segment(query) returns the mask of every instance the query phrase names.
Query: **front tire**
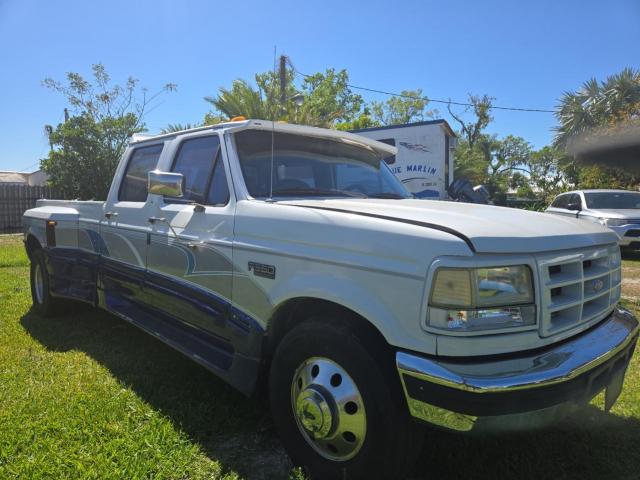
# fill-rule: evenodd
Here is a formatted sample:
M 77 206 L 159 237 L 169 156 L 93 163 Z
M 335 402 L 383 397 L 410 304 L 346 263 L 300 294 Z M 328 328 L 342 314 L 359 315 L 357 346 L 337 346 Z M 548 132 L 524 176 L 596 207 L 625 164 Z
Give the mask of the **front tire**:
M 270 370 L 270 398 L 274 420 L 286 449 L 295 464 L 305 467 L 315 479 L 400 479 L 412 465 L 420 449 L 422 432 L 409 418 L 399 390 L 400 386 L 394 368 L 385 368 L 385 361 L 390 358 L 369 342 L 364 341 L 347 323 L 338 323 L 330 319 L 316 318 L 302 323 L 287 334 L 276 350 Z
M 52 316 L 56 313 L 58 304 L 57 300 L 50 295 L 50 282 L 45 259 L 42 250 L 35 250 L 31 256 L 30 280 L 33 309 L 39 314 L 46 317 Z

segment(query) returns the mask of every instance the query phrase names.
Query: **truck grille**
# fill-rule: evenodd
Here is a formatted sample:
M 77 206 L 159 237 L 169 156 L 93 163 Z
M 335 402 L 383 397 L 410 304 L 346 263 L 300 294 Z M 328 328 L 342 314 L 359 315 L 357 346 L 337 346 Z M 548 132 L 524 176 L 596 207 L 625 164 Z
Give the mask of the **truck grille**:
M 606 246 L 573 253 L 542 257 L 538 260 L 542 288 L 541 295 L 541 335 L 547 337 L 581 325 L 586 327 L 602 318 L 611 311 L 620 298 L 621 292 L 621 260 L 620 251 L 617 246 Z

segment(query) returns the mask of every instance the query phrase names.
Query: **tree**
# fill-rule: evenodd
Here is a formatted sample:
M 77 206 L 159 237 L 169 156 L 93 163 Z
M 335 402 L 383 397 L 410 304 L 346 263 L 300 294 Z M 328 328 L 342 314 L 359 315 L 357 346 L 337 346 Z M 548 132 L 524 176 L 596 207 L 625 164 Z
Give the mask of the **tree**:
M 394 125 L 422 121 L 426 118 L 433 118 L 435 114 L 435 110 L 426 110 L 429 100 L 423 94 L 421 89 L 415 90 L 402 90 L 399 96 L 392 96 L 384 102 L 373 101 L 370 105 L 371 116 L 374 122 L 380 125 Z
M 583 189 L 594 188 L 624 189 L 635 190 L 640 186 L 640 174 L 632 174 L 628 171 L 620 168 L 613 168 L 597 164 L 581 167 L 578 172 L 578 186 Z
M 233 81 L 231 89 L 221 87 L 217 97 L 206 96 L 205 100 L 213 105 L 216 110 L 224 115 L 229 119 L 241 115 L 248 118 L 267 119 L 272 119 L 274 114 L 273 101 L 273 97 L 259 85 L 255 90 L 247 81 L 240 79 Z
M 352 121 L 359 113 L 363 104 L 363 100 L 361 96 L 353 92 L 348 85 L 349 78 L 347 73 L 344 69 L 337 72 L 333 69 L 328 69 L 323 73 L 317 73 L 305 77 L 302 83 L 301 89 L 303 96 L 302 103 L 299 108 L 296 104 L 288 105 L 294 109 L 288 108 L 289 115 L 288 120 L 292 123 L 305 123 L 311 125 L 331 127 L 340 122 Z
M 554 197 L 568 188 L 576 185 L 578 180 L 575 165 L 566 155 L 562 150 L 551 146 L 546 146 L 539 150 L 532 152 L 526 164 L 528 171 L 526 178 L 533 196 L 542 197 L 545 203 L 549 204 Z
M 495 136 L 485 136 L 480 140 L 478 144 L 480 148 L 484 152 L 484 156 L 487 162 L 487 178 L 484 184 L 496 202 L 502 204 L 506 201 L 506 195 L 512 175 L 516 172 L 522 172 L 526 174 L 527 170 L 525 166 L 531 153 L 531 145 L 521 137 L 517 137 L 512 135 L 509 135 L 503 139 L 499 139 Z
M 447 108 L 450 115 L 458 124 L 460 128 L 458 132 L 459 140 L 455 153 L 455 168 L 454 177 L 459 178 L 465 178 L 473 184 L 488 184 L 488 173 L 492 155 L 492 150 L 497 138 L 483 132 L 492 120 L 490 113 L 492 98 L 485 95 L 481 97 L 469 94 L 469 101 L 472 106 L 466 108 L 461 112 L 454 112 L 449 104 Z M 473 116 L 471 121 L 464 119 L 469 113 Z
M 221 87 L 217 96 L 204 97 L 215 109 L 206 116 L 204 122 L 208 123 L 221 117 L 231 118 L 237 116 L 243 116 L 247 118 L 270 119 L 323 127 L 331 127 L 341 122 L 349 122 L 359 114 L 362 104 L 362 97 L 352 92 L 348 85 L 348 73 L 344 70 L 328 69 L 324 72 L 306 76 L 298 87 L 295 83 L 295 71 L 290 67 L 285 70 L 284 96 L 280 88 L 280 76 L 272 72 L 255 74 L 255 87 L 240 79 L 234 81 L 230 89 Z
M 490 142 L 483 143 L 483 147 L 490 149 L 487 156 L 489 160 L 489 176 L 500 175 L 519 170 L 523 172 L 527 172 L 526 166 L 530 157 L 532 148 L 530 143 L 521 137 L 511 135 L 507 135 L 504 139 L 499 140 L 493 136 Z
M 469 94 L 468 97 L 471 107 L 466 107 L 462 113 L 457 113 L 453 111 L 450 103 L 446 106 L 451 117 L 460 125 L 460 131 L 461 135 L 466 141 L 466 145 L 468 149 L 473 149 L 476 143 L 481 137 L 484 130 L 493 120 L 491 114 L 491 110 L 494 98 L 487 95 L 480 96 Z M 462 117 L 472 109 L 473 121 L 465 121 Z
M 455 151 L 455 161 L 454 178 L 465 178 L 474 185 L 485 183 L 487 178 L 488 160 L 487 156 L 488 148 L 472 148 L 466 138 L 462 137 L 459 141 L 458 145 Z M 485 141 L 489 143 L 489 135 Z
M 177 123 L 175 124 L 168 124 L 166 128 L 161 129 L 161 133 L 163 134 L 177 132 L 191 129 L 203 126 L 202 124 L 193 124 L 189 123 L 183 124 Z
M 456 151 L 455 177 L 460 178 L 465 178 L 473 184 L 483 184 L 487 189 L 495 202 L 501 204 L 505 202 L 507 190 L 511 187 L 523 189 L 528 180 L 529 171 L 528 166 L 532 152 L 532 147 L 527 141 L 520 137 L 509 135 L 500 140 L 496 135 L 481 133 L 476 136 L 473 148 L 469 147 L 469 140 L 463 136 Z
M 142 131 L 135 116 L 130 114 L 117 118 L 106 118 L 97 123 L 88 113 L 70 117 L 67 122 L 61 124 L 50 134 L 50 140 L 54 147 L 46 158 L 41 161 L 41 167 L 49 176 L 48 182 L 65 198 L 94 199 L 105 199 L 119 159 L 131 134 Z
M 571 149 L 574 143 L 585 141 L 585 136 L 595 131 L 601 131 L 608 128 L 614 128 L 620 125 L 640 120 L 640 70 L 626 68 L 619 73 L 609 76 L 605 81 L 599 82 L 594 78 L 587 81 L 577 91 L 569 91 L 564 93 L 556 110 L 556 115 L 559 125 L 555 128 L 556 134 L 554 142 L 556 146 Z
M 368 128 L 381 126 L 381 124 L 373 119 L 367 106 L 365 106 L 363 112 L 356 117 L 349 121 L 341 122 L 335 124 L 334 126 L 337 130 L 346 131 L 356 130 Z
M 146 130 L 143 120 L 154 100 L 164 92 L 174 91 L 177 85 L 168 83 L 157 93 L 149 95 L 146 88 L 139 88 L 138 81 L 130 76 L 124 85 L 112 85 L 110 77 L 102 64 L 94 64 L 92 68 L 93 84 L 78 73 L 68 72 L 64 83 L 48 78 L 43 81 L 43 85 L 65 96 L 73 114 L 69 121 L 60 124 L 50 132 L 51 150 L 47 158 L 41 160 L 41 167 L 49 176 L 49 183 L 67 198 L 102 199 L 106 197 L 115 169 L 132 135 Z
M 493 158 L 493 151 L 496 146 L 497 138 L 483 132 L 493 119 L 490 114 L 493 98 L 486 95 L 480 96 L 468 94 L 470 106 L 465 108 L 462 112 L 454 112 L 450 104 L 447 107 L 449 114 L 459 125 L 458 135 L 460 139 L 455 152 L 455 168 L 454 177 L 459 178 L 466 178 L 473 184 L 482 184 L 489 185 L 488 189 L 492 195 L 501 190 L 506 191 L 507 187 L 503 182 L 499 182 L 497 178 L 490 182 L 489 171 Z M 469 115 L 473 116 L 471 120 L 464 118 Z

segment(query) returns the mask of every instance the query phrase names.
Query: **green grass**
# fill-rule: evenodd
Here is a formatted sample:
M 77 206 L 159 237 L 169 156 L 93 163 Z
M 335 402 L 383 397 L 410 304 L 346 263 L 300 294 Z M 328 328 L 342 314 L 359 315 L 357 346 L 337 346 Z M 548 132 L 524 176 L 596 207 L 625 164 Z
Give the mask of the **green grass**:
M 246 399 L 196 364 L 121 320 L 91 308 L 76 306 L 67 313 L 49 320 L 31 314 L 27 259 L 18 236 L 0 236 L 0 479 L 98 478 L 103 479 L 256 479 L 302 477 L 290 471 L 291 466 L 275 434 L 264 403 Z M 640 478 L 640 361 L 634 356 L 622 396 L 610 414 L 602 412 L 602 399 L 549 429 L 510 435 L 457 435 L 429 430 L 422 455 L 414 470 L 414 478 L 478 478 L 563 479 Z M 630 256 L 624 263 L 625 273 L 640 273 L 640 257 Z M 639 298 L 627 295 L 626 306 L 640 314 Z
M 72 312 L 52 319 L 41 318 L 29 312 L 30 302 L 28 262 L 18 237 L 0 237 L 0 479 L 10 478 L 191 479 L 287 478 L 290 465 L 278 441 L 264 405 L 246 399 L 193 362 L 133 327 L 103 312 L 85 307 L 74 307 Z

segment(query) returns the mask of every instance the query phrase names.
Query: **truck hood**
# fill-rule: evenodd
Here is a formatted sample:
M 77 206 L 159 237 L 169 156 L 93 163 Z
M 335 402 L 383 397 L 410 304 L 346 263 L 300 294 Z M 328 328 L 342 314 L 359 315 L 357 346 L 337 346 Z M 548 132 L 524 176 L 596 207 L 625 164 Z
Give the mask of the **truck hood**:
M 392 222 L 410 223 L 429 228 L 444 230 L 464 240 L 474 250 L 481 253 L 529 253 L 596 246 L 606 244 L 617 243 L 618 237 L 614 232 L 596 223 L 572 218 L 511 208 L 442 201 L 436 201 L 409 199 L 399 200 L 373 199 L 312 199 L 279 201 L 279 203 L 379 218 Z

